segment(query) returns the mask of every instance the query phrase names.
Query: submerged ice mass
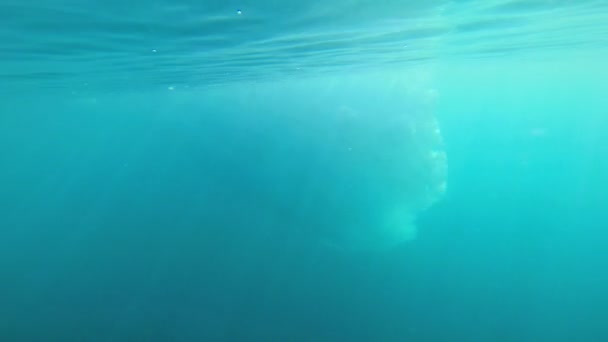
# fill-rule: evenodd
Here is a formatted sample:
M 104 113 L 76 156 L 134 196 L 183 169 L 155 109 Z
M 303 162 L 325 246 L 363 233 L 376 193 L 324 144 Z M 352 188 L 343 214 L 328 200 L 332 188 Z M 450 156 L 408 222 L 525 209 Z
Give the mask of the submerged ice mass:
M 416 237 L 416 216 L 441 198 L 446 188 L 447 158 L 443 149 L 440 129 L 434 114 L 435 93 L 427 86 L 410 78 L 400 80 L 384 77 L 355 78 L 313 80 L 276 84 L 253 84 L 246 89 L 224 90 L 205 94 L 205 108 L 201 108 L 201 134 L 206 140 L 204 154 L 208 166 L 201 169 L 207 178 L 212 178 L 216 192 L 230 192 L 234 200 L 230 205 L 234 215 L 250 212 L 249 228 L 267 231 L 269 224 L 278 229 L 303 231 L 310 238 L 344 250 L 374 250 L 390 248 Z M 215 108 L 231 108 L 218 113 Z M 229 106 L 215 104 L 231 102 Z

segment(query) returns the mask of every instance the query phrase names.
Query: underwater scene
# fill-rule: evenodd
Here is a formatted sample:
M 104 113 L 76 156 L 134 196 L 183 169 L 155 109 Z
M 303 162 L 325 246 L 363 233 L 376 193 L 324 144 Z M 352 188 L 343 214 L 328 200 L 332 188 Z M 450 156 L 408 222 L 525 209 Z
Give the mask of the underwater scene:
M 608 2 L 601 0 L 333 0 L 329 1 L 109 0 L 0 0 L 0 294 L 0 341 L 584 341 L 608 341 L 608 54 Z

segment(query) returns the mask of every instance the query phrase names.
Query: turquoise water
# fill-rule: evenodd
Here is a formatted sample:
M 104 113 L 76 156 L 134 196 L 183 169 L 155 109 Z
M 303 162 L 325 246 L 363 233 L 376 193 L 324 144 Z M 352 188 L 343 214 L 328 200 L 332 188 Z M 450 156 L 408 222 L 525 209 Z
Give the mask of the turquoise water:
M 27 3 L 7 0 L 0 3 L 0 204 L 0 340 L 9 341 L 605 341 L 608 300 L 606 193 L 608 189 L 608 145 L 603 134 L 608 126 L 607 3 L 603 1 L 315 1 L 296 3 L 269 1 L 31 1 Z

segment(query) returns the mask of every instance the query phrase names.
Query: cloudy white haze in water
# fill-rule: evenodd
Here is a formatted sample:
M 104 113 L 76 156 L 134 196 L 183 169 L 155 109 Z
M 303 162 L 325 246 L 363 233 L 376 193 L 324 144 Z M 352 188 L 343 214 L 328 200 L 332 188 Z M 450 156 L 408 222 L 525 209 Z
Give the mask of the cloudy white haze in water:
M 203 142 L 201 177 L 211 184 L 206 191 L 211 199 L 213 193 L 234 194 L 229 207 L 220 209 L 228 215 L 246 215 L 249 227 L 263 232 L 271 225 L 304 232 L 323 245 L 341 250 L 387 250 L 416 237 L 416 216 L 441 198 L 446 189 L 447 159 L 434 109 L 438 94 L 433 89 L 429 73 L 420 71 L 396 72 L 389 74 L 362 74 L 358 76 L 317 78 L 303 80 L 261 83 L 252 82 L 249 86 L 223 86 L 210 90 L 167 90 L 174 98 L 172 107 L 165 103 L 161 109 L 163 120 L 182 121 L 199 129 L 198 135 Z

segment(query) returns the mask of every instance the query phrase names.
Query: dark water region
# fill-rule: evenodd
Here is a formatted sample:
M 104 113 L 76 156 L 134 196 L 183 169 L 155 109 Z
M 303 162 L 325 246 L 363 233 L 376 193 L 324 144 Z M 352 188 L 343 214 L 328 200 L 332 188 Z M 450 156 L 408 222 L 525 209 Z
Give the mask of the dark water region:
M 6 341 L 605 341 L 608 302 L 606 193 L 608 189 L 607 129 L 606 9 L 603 1 L 527 1 L 333 2 L 235 4 L 211 1 L 78 3 L 68 1 L 4 2 L 0 5 L 4 45 L 0 52 L 0 338 Z

